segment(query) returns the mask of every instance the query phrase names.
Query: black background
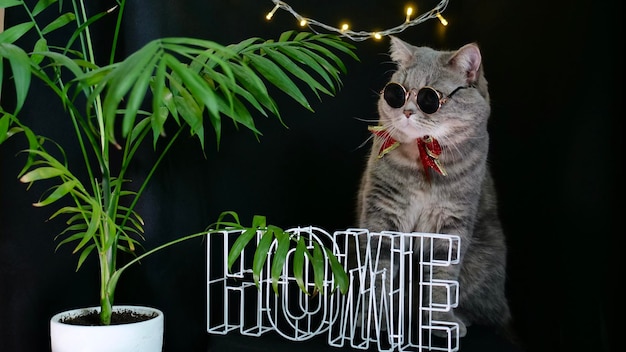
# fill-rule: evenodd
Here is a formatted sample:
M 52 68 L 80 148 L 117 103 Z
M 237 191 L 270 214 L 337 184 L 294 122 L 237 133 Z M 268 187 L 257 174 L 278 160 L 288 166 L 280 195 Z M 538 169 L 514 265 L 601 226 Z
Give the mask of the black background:
M 451 0 L 444 15 L 451 23 L 445 29 L 434 19 L 397 35 L 412 44 L 451 50 L 473 41 L 480 45 L 492 102 L 490 161 L 499 193 L 501 216 L 510 248 L 508 290 L 517 333 L 526 351 L 609 351 L 617 349 L 615 332 L 622 329 L 623 301 L 620 240 L 623 211 L 622 130 L 623 101 L 622 2 L 517 1 Z M 338 96 L 314 101 L 312 114 L 278 93 L 276 97 L 288 130 L 275 119 L 258 118 L 258 126 L 264 135 L 258 143 L 249 131 L 237 131 L 227 122 L 218 152 L 211 134 L 207 136 L 206 159 L 198 150 L 198 141 L 182 139 L 165 161 L 139 207 L 146 222 L 147 249 L 187 233 L 202 231 L 223 210 L 236 210 L 246 223 L 256 214 L 266 215 L 271 223 L 284 227 L 313 224 L 331 231 L 353 226 L 355 195 L 367 148 L 360 146 L 368 137 L 367 122 L 376 118 L 376 94 L 389 76 L 388 39 L 355 43 L 360 62 L 345 58 L 348 69 Z M 95 259 L 77 273 L 70 247 L 55 251 L 54 236 L 64 227 L 61 221 L 45 221 L 52 210 L 32 208 L 42 189 L 25 190 L 15 177 L 22 164 L 17 152 L 26 146 L 17 138 L 0 147 L 0 351 L 43 351 L 48 349 L 48 320 L 54 313 L 71 308 L 97 305 L 98 290 Z M 156 305 L 166 313 L 165 351 L 266 351 L 303 349 L 334 350 L 318 339 L 298 345 L 271 335 L 253 340 L 236 335 L 216 336 L 206 334 L 205 246 L 200 240 L 177 245 L 145 260 L 122 277 L 116 299 L 118 304 Z M 287 12 L 277 12 L 271 23 L 263 18 L 273 5 L 270 1 L 129 0 L 122 47 L 126 53 L 159 36 L 197 36 L 229 45 L 250 37 L 275 38 L 283 31 L 299 28 Z M 347 18 L 355 29 L 371 30 L 392 27 L 404 21 L 405 1 L 293 1 L 288 2 L 301 14 L 335 26 Z M 69 128 L 56 101 L 41 100 L 25 109 L 23 118 L 33 123 L 36 130 L 65 144 Z M 417 11 L 429 9 L 438 1 L 419 1 Z M 96 34 L 106 41 L 106 21 Z M 8 11 L 7 25 L 21 22 Z M 475 350 L 501 350 L 487 343 Z M 36 85 L 30 95 L 31 102 L 38 100 Z M 471 329 L 465 346 L 473 344 Z M 139 175 L 144 165 L 140 163 L 135 171 Z

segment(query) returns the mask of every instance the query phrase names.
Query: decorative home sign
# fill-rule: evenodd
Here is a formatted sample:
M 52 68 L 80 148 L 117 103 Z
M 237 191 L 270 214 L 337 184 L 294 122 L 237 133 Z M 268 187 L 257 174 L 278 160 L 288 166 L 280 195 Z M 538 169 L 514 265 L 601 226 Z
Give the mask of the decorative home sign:
M 325 257 L 322 292 L 315 291 L 314 280 L 321 278 L 321 273 L 315 274 L 306 256 L 302 275 L 294 276 L 292 264 L 294 249 L 289 251 L 278 283 L 272 281 L 268 264 L 262 269 L 257 286 L 252 277 L 252 255 L 256 246 L 253 240 L 228 271 L 228 251 L 243 229 L 210 234 L 207 238 L 207 331 L 213 334 L 226 334 L 232 330 L 248 336 L 259 336 L 271 330 L 290 340 L 301 341 L 323 334 L 327 335 L 329 345 L 337 347 L 349 346 L 359 349 L 369 349 L 372 343 L 381 351 L 459 351 L 458 323 L 431 320 L 433 312 L 450 310 L 458 305 L 459 282 L 430 277 L 434 267 L 459 264 L 458 251 L 460 240 L 459 236 L 423 233 L 371 232 L 361 229 L 350 229 L 330 234 L 322 229 L 310 226 L 294 228 L 286 231 L 295 239 L 304 237 L 309 250 L 322 245 L 331 250 L 349 275 L 350 287 L 347 293 L 333 292 L 334 284 L 329 265 L 329 257 Z M 384 248 L 392 253 L 392 267 L 397 268 L 398 276 L 378 270 L 378 250 Z M 447 302 L 431 302 L 432 291 L 441 289 L 447 292 Z M 445 258 L 433 258 L 433 247 L 447 246 L 449 250 Z M 367 240 L 367 248 L 363 253 L 359 249 L 359 240 Z M 270 246 L 267 263 L 270 263 L 277 244 Z M 296 283 L 297 276 L 302 277 L 304 282 Z M 263 234 L 258 231 L 256 245 Z

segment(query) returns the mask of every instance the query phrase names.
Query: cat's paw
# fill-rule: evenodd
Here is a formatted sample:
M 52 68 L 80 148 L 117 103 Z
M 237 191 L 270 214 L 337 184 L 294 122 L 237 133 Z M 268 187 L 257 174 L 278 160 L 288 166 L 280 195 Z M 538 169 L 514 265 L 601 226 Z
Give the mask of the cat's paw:
M 433 314 L 433 320 L 438 321 L 450 322 L 458 324 L 458 334 L 460 338 L 466 336 L 467 332 L 467 327 L 463 320 L 451 312 L 437 312 Z M 447 338 L 448 334 L 446 330 L 432 329 L 432 334 L 438 337 Z M 437 325 L 436 323 L 433 325 Z
M 464 323 L 460 321 L 458 321 L 458 330 L 459 336 L 460 338 L 465 337 L 467 333 L 467 329 Z M 448 338 L 448 334 L 446 331 L 437 329 L 432 329 L 432 334 L 438 337 L 444 338 Z

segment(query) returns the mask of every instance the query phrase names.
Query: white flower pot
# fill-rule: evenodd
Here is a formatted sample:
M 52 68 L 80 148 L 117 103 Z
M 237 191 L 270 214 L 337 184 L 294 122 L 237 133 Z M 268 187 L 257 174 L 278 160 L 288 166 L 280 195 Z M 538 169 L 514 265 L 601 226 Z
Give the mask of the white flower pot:
M 103 326 L 90 326 L 72 325 L 61 322 L 68 317 L 77 316 L 93 310 L 99 311 L 100 307 L 95 307 L 71 310 L 59 313 L 53 316 L 50 321 L 50 328 L 51 348 L 52 352 L 73 352 L 78 351 L 101 352 L 161 352 L 163 344 L 164 315 L 160 310 L 148 307 L 136 306 L 114 306 L 113 311 L 132 310 L 138 313 L 156 314 L 156 317 L 142 322 L 126 324 Z

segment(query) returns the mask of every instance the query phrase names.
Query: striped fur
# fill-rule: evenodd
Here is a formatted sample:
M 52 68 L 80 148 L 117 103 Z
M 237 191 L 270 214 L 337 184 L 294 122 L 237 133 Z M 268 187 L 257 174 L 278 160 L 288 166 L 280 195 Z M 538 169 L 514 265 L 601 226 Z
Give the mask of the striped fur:
M 401 145 L 379 159 L 380 138 L 374 138 L 372 149 L 363 175 L 358 198 L 359 226 L 376 232 L 386 230 L 409 232 L 427 232 L 460 235 L 462 244 L 461 265 L 446 268 L 437 268 L 437 277 L 458 280 L 460 284 L 460 305 L 454 312 L 444 313 L 434 318 L 459 322 L 461 336 L 466 334 L 466 326 L 473 323 L 500 326 L 506 326 L 511 316 L 505 295 L 506 245 L 498 217 L 495 190 L 487 163 L 489 143 L 487 124 L 490 113 L 489 96 L 483 71 L 480 50 L 476 44 L 468 44 L 455 51 L 439 51 L 424 47 L 415 47 L 395 37 L 391 39 L 390 57 L 398 65 L 390 80 L 401 84 L 407 89 L 418 89 L 424 86 L 430 86 L 447 95 L 459 86 L 471 86 L 457 92 L 435 113 L 427 116 L 416 107 L 415 96 L 411 95 L 405 106 L 398 109 L 390 108 L 381 97 L 378 104 L 379 122 Z M 430 170 L 429 177 L 425 177 L 425 171 L 419 160 L 419 154 L 415 140 L 426 135 L 433 137 L 441 143 L 442 151 L 439 160 L 449 175 L 443 176 Z M 387 262 L 387 268 L 393 275 L 394 271 Z

